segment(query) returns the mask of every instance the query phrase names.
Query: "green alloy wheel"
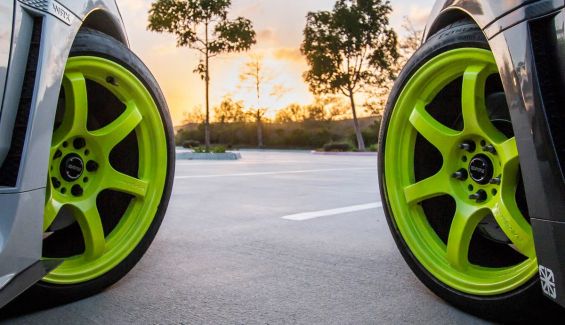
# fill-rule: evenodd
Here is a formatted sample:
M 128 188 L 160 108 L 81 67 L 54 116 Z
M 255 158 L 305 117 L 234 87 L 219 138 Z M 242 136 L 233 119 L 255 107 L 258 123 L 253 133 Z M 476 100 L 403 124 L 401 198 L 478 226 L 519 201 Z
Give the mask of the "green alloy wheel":
M 79 56 L 68 59 L 63 84 L 65 100 L 63 119 L 55 130 L 51 150 L 51 160 L 45 216 L 44 231 L 49 231 L 57 216 L 66 212 L 78 223 L 84 242 L 80 247 L 81 254 L 65 257 L 63 264 L 43 279 L 47 282 L 62 284 L 79 283 L 93 279 L 109 271 L 126 258 L 147 232 L 159 206 L 167 174 L 167 142 L 160 114 L 150 94 L 136 77 L 125 68 L 109 60 L 91 56 Z M 89 107 L 87 80 L 97 84 L 90 87 L 93 92 L 100 86 L 123 104 L 123 112 L 105 126 L 90 131 L 87 124 Z M 120 193 L 124 200 L 129 202 L 126 210 L 119 212 L 119 219 L 115 225 L 104 225 L 97 200 L 105 191 Z M 130 155 L 140 157 L 132 164 L 138 164 L 137 168 L 120 170 L 111 164 L 111 154 L 115 149 L 117 155 Z M 47 239 L 47 255 L 60 247 L 50 247 Z M 120 146 L 121 142 L 131 135 L 133 140 Z
M 390 97 L 381 133 L 379 164 L 381 191 L 389 224 L 399 248 L 408 263 L 422 281 L 437 294 L 458 307 L 483 317 L 503 321 L 519 319 L 534 306 L 547 304 L 538 286 L 537 261 L 521 175 L 517 147 L 502 85 L 495 60 L 480 30 L 468 21 L 452 25 L 435 35 L 416 53 L 402 73 Z
M 170 195 L 174 172 L 174 149 L 171 122 L 164 98 L 149 71 L 133 53 L 115 39 L 94 31 L 86 29 L 79 32 L 66 65 L 55 123 L 50 155 L 45 207 L 43 259 L 63 259 L 62 264 L 24 295 L 22 299 L 35 299 L 39 306 L 49 306 L 74 300 L 91 295 L 118 281 L 138 262 L 154 238 L 164 216 Z
M 493 125 L 485 108 L 484 89 L 487 78 L 497 72 L 492 54 L 484 49 L 463 48 L 448 51 L 439 55 L 422 66 L 412 77 L 398 100 L 389 124 L 385 157 L 388 199 L 398 228 L 411 250 L 426 269 L 442 282 L 462 292 L 479 295 L 493 295 L 508 292 L 520 286 L 537 273 L 537 268 L 531 227 L 519 209 L 515 197 L 518 180 L 518 154 L 514 137 L 508 138 Z M 483 220 L 492 216 L 515 249 L 524 259 L 501 268 L 471 263 L 468 254 L 473 234 Z M 439 92 L 460 76 L 462 80 L 462 130 L 443 125 L 425 110 Z M 436 232 L 432 223 L 427 220 L 426 209 L 422 204 L 425 200 L 445 195 L 454 202 L 455 210 L 449 229 L 445 230 L 438 225 Z M 420 143 L 426 141 L 441 153 L 442 163 L 438 171 L 429 176 L 423 171 L 416 176 L 415 146 L 421 136 Z M 431 155 L 422 159 L 434 159 Z

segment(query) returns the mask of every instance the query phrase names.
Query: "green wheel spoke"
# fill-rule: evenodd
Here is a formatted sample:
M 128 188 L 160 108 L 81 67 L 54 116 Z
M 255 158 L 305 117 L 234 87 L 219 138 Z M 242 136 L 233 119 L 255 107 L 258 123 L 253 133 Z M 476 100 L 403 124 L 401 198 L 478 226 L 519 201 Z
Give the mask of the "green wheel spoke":
M 86 260 L 94 260 L 101 256 L 104 253 L 106 244 L 104 232 L 100 215 L 97 207 L 95 201 L 89 200 L 78 206 L 75 213 L 75 217 L 79 223 L 83 236 L 85 244 L 85 251 L 84 256 Z
M 54 147 L 58 145 L 70 134 L 72 135 L 84 133 L 87 124 L 88 104 L 86 82 L 84 75 L 78 72 L 66 72 L 63 82 L 63 87 L 65 90 L 66 101 L 65 106 L 65 116 L 60 127 L 54 133 L 52 142 Z
M 518 218 L 515 216 L 522 216 L 521 212 L 517 205 L 515 197 L 518 184 L 517 183 L 519 171 L 519 163 L 515 137 L 507 140 L 497 147 L 497 151 L 503 162 L 503 174 L 499 199 L 493 205 L 491 209 L 496 220 L 500 227 L 511 241 L 519 252 L 528 257 L 535 257 L 532 229 L 530 224 L 523 218 Z
M 426 111 L 424 103 L 420 101 L 416 106 L 412 112 L 409 119 L 414 128 L 425 138 L 441 152 L 444 157 L 448 156 L 448 151 L 458 140 L 459 136 L 459 132 L 448 127 L 442 124 L 435 119 Z
M 488 138 L 493 142 L 497 142 L 504 137 L 494 126 L 490 120 L 486 107 L 485 98 L 485 88 L 487 78 L 495 72 L 489 64 L 480 64 L 478 65 L 472 65 L 466 68 L 463 76 L 462 95 L 462 112 L 465 131 L 469 133 L 474 133 L 482 135 Z
M 108 189 L 114 190 L 132 195 L 138 198 L 142 198 L 146 195 L 149 182 L 135 178 L 117 171 L 112 168 L 107 174 L 105 178 L 105 181 L 102 187 Z
M 54 157 L 57 150 L 57 147 L 56 146 L 52 146 L 50 150 L 50 159 L 53 159 L 54 161 Z M 60 141 L 59 143 L 63 142 L 61 141 L 63 140 L 57 140 Z M 55 140 L 54 137 L 53 140 Z
M 492 213 L 500 227 L 514 245 L 516 249 L 526 257 L 535 257 L 532 229 L 530 224 L 524 218 L 516 218 L 512 217 L 521 213 L 515 201 L 514 196 L 511 192 L 507 196 L 503 191 L 501 198 L 492 206 Z
M 131 101 L 127 106 L 126 110 L 115 120 L 108 125 L 98 130 L 91 132 L 91 133 L 96 139 L 96 140 L 107 152 L 109 154 L 113 148 L 134 130 L 141 122 L 143 118 L 136 105 Z
M 51 225 L 55 219 L 59 212 L 62 207 L 62 204 L 58 201 L 54 199 L 49 199 L 46 204 L 44 214 L 44 220 L 43 231 L 46 231 Z
M 514 245 L 519 252 L 528 257 L 535 257 L 532 229 L 530 224 L 523 218 L 515 217 L 522 215 L 515 198 L 517 188 L 518 166 L 518 159 L 513 159 L 512 161 L 504 165 L 503 175 L 499 199 L 493 203 L 491 210 L 498 224 L 503 231 Z M 511 143 L 512 139 L 507 141 Z
M 468 260 L 469 245 L 473 234 L 479 223 L 485 216 L 488 211 L 461 202 L 457 202 L 457 208 L 450 228 L 447 245 L 447 259 L 450 265 L 457 269 L 462 270 L 466 269 L 470 264 Z
M 517 165 L 519 156 L 515 137 L 505 140 L 496 147 L 498 155 L 499 155 L 501 160 L 504 165 L 511 164 Z
M 450 190 L 449 185 L 449 175 L 442 170 L 435 175 L 416 183 L 405 187 L 404 192 L 406 199 L 407 204 L 413 204 L 418 203 L 425 200 L 445 194 L 448 194 Z
M 486 109 L 484 94 L 486 79 L 488 77 L 487 73 L 487 65 L 475 65 L 467 68 L 463 75 L 462 98 L 462 112 L 465 129 L 479 130 L 482 128 L 484 121 L 490 123 Z

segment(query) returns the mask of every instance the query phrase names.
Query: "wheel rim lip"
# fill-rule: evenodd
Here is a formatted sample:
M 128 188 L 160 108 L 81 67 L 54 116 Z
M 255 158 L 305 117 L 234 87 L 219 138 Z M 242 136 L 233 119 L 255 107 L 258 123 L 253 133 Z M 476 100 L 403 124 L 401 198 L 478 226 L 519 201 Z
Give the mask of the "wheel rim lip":
M 391 114 L 386 132 L 386 144 L 384 148 L 384 177 L 383 182 L 394 225 L 412 254 L 429 274 L 441 282 L 456 290 L 469 294 L 487 296 L 507 293 L 521 286 L 537 274 L 537 261 L 534 256 L 514 266 L 502 268 L 492 268 L 473 266 L 463 272 L 452 267 L 446 259 L 445 245 L 429 225 L 422 209 L 411 207 L 405 202 L 403 190 L 405 186 L 412 184 L 411 179 L 414 173 L 413 158 L 417 131 L 411 124 L 406 122 L 418 100 L 427 100 L 428 104 L 443 87 L 462 75 L 466 67 L 474 63 L 488 63 L 496 73 L 496 64 L 490 51 L 473 48 L 462 48 L 445 52 L 429 60 L 412 75 L 405 85 Z M 469 137 L 480 135 L 468 133 Z M 443 86 L 439 88 L 440 79 Z M 445 160 L 442 170 L 446 165 Z
M 57 284 L 73 284 L 80 283 L 97 278 L 114 268 L 128 256 L 141 241 L 148 230 L 156 214 L 160 204 L 167 175 L 168 156 L 167 151 L 167 142 L 162 119 L 153 97 L 142 82 L 131 72 L 126 68 L 115 62 L 103 58 L 90 56 L 78 56 L 69 58 L 65 71 L 65 78 L 68 73 L 77 72 L 82 73 L 86 79 L 96 82 L 108 90 L 122 102 L 135 101 L 143 118 L 135 129 L 139 153 L 139 167 L 138 178 L 148 182 L 147 192 L 144 198 L 134 198 L 116 226 L 105 238 L 106 245 L 103 255 L 94 260 L 89 261 L 82 255 L 65 258 L 63 263 L 42 280 L 46 282 Z M 116 76 L 121 82 L 118 88 L 107 86 L 105 79 L 107 75 Z M 108 157 L 102 157 L 103 168 L 112 169 Z M 96 200 L 95 196 L 83 200 Z M 89 138 L 89 134 L 84 134 L 84 138 Z M 80 204 L 80 200 L 72 204 Z

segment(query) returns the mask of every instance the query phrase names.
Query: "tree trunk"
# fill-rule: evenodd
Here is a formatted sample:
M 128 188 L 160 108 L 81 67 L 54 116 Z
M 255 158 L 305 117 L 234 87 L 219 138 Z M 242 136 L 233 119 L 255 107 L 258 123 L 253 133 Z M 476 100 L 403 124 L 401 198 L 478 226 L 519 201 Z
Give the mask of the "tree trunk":
M 365 145 L 358 119 L 357 116 L 353 90 L 352 92 L 350 89 L 349 94 L 351 105 L 352 110 L 354 127 L 357 140 L 358 148 L 359 151 L 365 151 Z
M 262 148 L 264 147 L 263 138 L 263 126 L 259 111 L 258 109 L 256 118 L 257 128 L 257 134 L 258 144 L 258 148 Z
M 205 80 L 206 101 L 205 106 L 206 104 L 206 110 L 205 131 L 205 145 L 206 151 L 210 151 L 209 150 L 211 144 L 210 139 L 210 123 L 209 102 L 209 85 L 208 68 L 206 68 L 206 82 Z
M 208 42 L 208 25 L 206 22 L 206 36 L 205 34 L 206 39 L 206 43 L 205 66 L 205 97 L 206 95 L 205 104 L 206 113 L 205 128 L 205 147 L 207 153 L 210 148 L 211 143 L 210 138 L 210 122 L 209 99 L 209 88 L 210 82 L 209 65 Z

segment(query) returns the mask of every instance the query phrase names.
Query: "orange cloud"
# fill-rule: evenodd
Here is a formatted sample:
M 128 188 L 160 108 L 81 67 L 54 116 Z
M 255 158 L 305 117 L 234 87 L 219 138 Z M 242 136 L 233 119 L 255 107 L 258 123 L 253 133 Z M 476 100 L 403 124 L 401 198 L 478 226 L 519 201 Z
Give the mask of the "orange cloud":
M 298 48 L 280 48 L 274 51 L 274 57 L 279 60 L 284 60 L 294 62 L 302 62 L 304 61 L 304 57 Z

